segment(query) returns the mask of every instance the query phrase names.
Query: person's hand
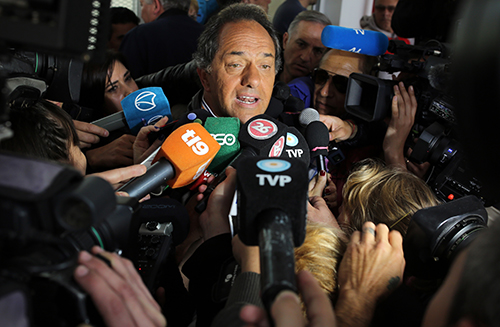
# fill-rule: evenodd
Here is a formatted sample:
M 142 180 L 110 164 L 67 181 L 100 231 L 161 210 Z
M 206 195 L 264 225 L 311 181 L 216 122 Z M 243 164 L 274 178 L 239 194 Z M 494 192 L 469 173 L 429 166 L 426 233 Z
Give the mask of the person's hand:
M 356 129 L 352 123 L 345 121 L 340 118 L 335 116 L 325 115 L 320 114 L 320 119 L 327 127 L 329 131 L 329 140 L 338 142 L 342 141 L 347 140 L 354 137 L 356 133 Z
M 417 101 L 414 92 L 413 86 L 409 87 L 407 92 L 402 81 L 399 84 L 394 86 L 394 92 L 395 94 L 392 101 L 392 115 L 384 138 L 383 145 L 384 154 L 386 163 L 389 165 L 395 166 L 406 169 L 406 161 L 404 155 L 404 145 L 413 125 L 417 108 Z
M 134 163 L 140 163 L 146 159 L 152 153 L 163 143 L 164 139 L 157 139 L 150 145 L 147 135 L 151 132 L 158 131 L 162 127 L 168 122 L 168 117 L 166 116 L 157 121 L 154 125 L 148 125 L 141 128 L 133 144 L 133 153 Z
M 291 291 L 283 291 L 277 295 L 271 308 L 271 315 L 274 321 L 276 327 L 297 327 L 301 326 L 320 327 L 326 326 L 331 327 L 336 327 L 336 322 L 335 317 L 331 303 L 326 294 L 321 288 L 318 282 L 309 271 L 300 271 L 297 275 L 297 280 L 298 288 L 302 296 L 307 312 L 308 324 L 303 317 L 299 296 Z M 264 309 L 251 305 L 247 305 L 240 310 L 240 317 L 248 326 L 265 327 L 270 326 L 267 315 Z
M 110 183 L 113 187 L 116 190 L 132 178 L 140 176 L 146 173 L 147 169 L 144 165 L 138 164 L 139 165 L 134 165 L 122 168 L 119 168 L 102 172 L 91 174 L 86 176 L 96 176 L 104 179 Z
M 340 264 L 338 275 L 339 295 L 336 308 L 337 316 L 340 325 L 352 326 L 369 326 L 377 301 L 396 289 L 401 282 L 405 265 L 402 243 L 402 235 L 397 231 L 389 231 L 388 227 L 383 224 L 376 225 L 372 222 L 366 222 L 361 232 L 355 231 L 352 235 L 346 251 Z
M 200 215 L 199 219 L 204 241 L 210 238 L 221 234 L 230 232 L 228 217 L 235 191 L 236 185 L 236 170 L 230 166 L 226 170 L 226 179 L 216 187 L 212 192 L 208 200 L 207 207 L 204 212 Z
M 421 164 L 415 163 L 409 160 L 409 159 L 406 159 L 406 164 L 407 170 L 423 180 L 426 180 L 426 177 L 428 172 L 432 165 L 428 162 L 424 162 Z M 409 158 L 410 157 L 413 150 L 409 148 L 407 153 L 407 157 Z
M 334 183 L 330 174 L 327 174 L 327 183 L 324 189 L 323 196 L 323 198 L 330 209 L 331 210 L 332 210 L 337 207 L 338 203 L 337 202 L 337 187 L 335 183 Z
M 103 128 L 89 123 L 76 120 L 72 120 L 76 129 L 80 142 L 79 146 L 81 149 L 89 147 L 93 144 L 99 143 L 101 137 L 108 137 L 110 132 Z
M 125 134 L 108 144 L 98 148 L 87 151 L 86 154 L 89 166 L 95 169 L 110 169 L 133 165 L 133 146 L 136 136 Z
M 234 258 L 241 267 L 241 272 L 251 272 L 260 273 L 260 254 L 258 246 L 248 246 L 243 243 L 240 239 L 238 235 L 235 235 L 232 240 L 232 250 Z
M 340 228 L 336 219 L 323 198 L 320 196 L 309 197 L 307 212 L 307 220 L 313 222 L 319 223 L 333 227 Z
M 313 177 L 309 183 L 308 193 L 308 197 L 319 196 L 323 196 L 325 187 L 326 187 L 327 181 L 327 175 L 326 171 L 322 170 L 320 172 Z
M 160 307 L 147 289 L 132 263 L 128 260 L 113 253 L 106 252 L 95 245 L 91 252 L 108 260 L 110 267 L 101 259 L 85 251 L 80 252 L 78 259 L 79 266 L 75 270 L 73 275 L 76 281 L 91 297 L 96 307 L 103 318 L 107 326 L 113 327 L 134 326 L 166 326 L 166 318 L 162 315 Z

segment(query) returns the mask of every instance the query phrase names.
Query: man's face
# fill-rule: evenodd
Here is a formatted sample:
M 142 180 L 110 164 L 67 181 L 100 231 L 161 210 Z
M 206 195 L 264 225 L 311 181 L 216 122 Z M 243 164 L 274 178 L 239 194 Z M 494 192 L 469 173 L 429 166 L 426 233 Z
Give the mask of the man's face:
M 119 51 L 119 48 L 124 37 L 126 33 L 138 25 L 134 23 L 128 22 L 130 23 L 120 24 L 112 24 L 112 31 L 110 39 L 108 43 L 108 47 L 117 51 Z
M 339 50 L 331 49 L 324 57 L 319 66 L 319 70 L 315 76 L 315 85 L 314 98 L 315 108 L 321 114 L 340 116 L 345 112 L 344 106 L 345 98 L 345 93 L 347 85 L 347 80 L 350 74 L 354 72 L 358 73 L 362 73 L 362 66 L 364 62 L 364 56 L 359 54 Z
M 154 13 L 155 8 L 155 4 L 154 0 L 151 1 L 151 3 L 148 3 L 148 0 L 140 0 L 141 10 L 141 17 L 145 23 L 148 23 L 153 21 L 157 18 L 156 17 Z
M 391 22 L 393 13 L 396 6 L 399 0 L 375 0 L 375 9 L 374 13 L 373 13 L 376 25 L 381 29 L 392 33 Z
M 212 62 L 210 71 L 198 70 L 204 89 L 204 97 L 210 107 L 217 116 L 228 117 L 238 117 L 243 124 L 252 117 L 265 112 L 268 106 L 272 93 L 275 77 L 275 49 L 273 41 L 267 31 L 259 23 L 252 21 L 242 21 L 234 23 L 228 23 L 222 28 L 219 38 L 219 48 Z
M 295 78 L 305 76 L 312 72 L 313 69 L 316 68 L 323 54 L 326 50 L 326 48 L 321 41 L 321 33 L 325 26 L 316 22 L 300 21 L 295 30 L 291 34 L 285 33 L 283 37 L 284 61 L 283 73 L 287 75 L 287 82 Z

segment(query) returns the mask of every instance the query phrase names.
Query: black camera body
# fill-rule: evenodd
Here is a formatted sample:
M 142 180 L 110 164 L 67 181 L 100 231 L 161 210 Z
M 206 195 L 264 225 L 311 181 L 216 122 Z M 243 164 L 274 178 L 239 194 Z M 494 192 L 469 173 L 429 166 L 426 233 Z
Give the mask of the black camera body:
M 130 240 L 139 227 L 134 224 L 134 217 L 137 207 L 137 199 L 115 196 L 114 191 L 109 183 L 98 177 L 83 177 L 77 170 L 53 163 L 15 155 L 0 154 L 0 211 L 2 215 L 0 222 L 0 278 L 3 284 L 19 284 L 30 290 L 26 294 L 26 300 L 31 308 L 30 317 L 32 325 L 44 324 L 54 326 L 76 325 L 81 322 L 98 324 L 100 319 L 93 308 L 89 297 L 76 283 L 72 277 L 77 264 L 78 253 L 82 250 L 90 250 L 92 246 L 97 245 L 108 251 L 121 251 L 125 254 L 129 252 Z
M 400 72 L 404 74 L 410 74 L 408 79 L 404 80 L 405 87 L 413 86 L 418 105 L 413 128 L 406 142 L 406 146 L 413 150 L 409 158 L 412 162 L 418 163 L 429 162 L 433 167 L 432 173 L 428 178 L 427 183 L 441 200 L 450 201 L 470 194 L 478 197 L 485 206 L 495 205 L 498 201 L 484 190 L 481 182 L 471 173 L 461 146 L 457 140 L 456 121 L 450 87 L 450 50 L 447 45 L 434 41 L 430 41 L 423 46 L 412 46 L 400 41 L 390 40 L 388 51 L 394 53 L 383 55 L 377 68 L 380 71 L 389 73 Z M 391 116 L 392 99 L 394 95 L 393 86 L 398 82 L 391 80 L 385 80 L 369 75 L 354 73 L 349 76 L 345 105 L 347 112 L 369 122 L 379 121 Z

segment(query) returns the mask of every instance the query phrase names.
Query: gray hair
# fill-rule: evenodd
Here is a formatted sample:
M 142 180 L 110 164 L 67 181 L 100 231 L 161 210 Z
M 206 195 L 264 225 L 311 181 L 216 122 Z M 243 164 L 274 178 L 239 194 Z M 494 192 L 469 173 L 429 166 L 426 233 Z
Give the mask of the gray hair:
M 159 0 L 159 1 L 162 6 L 164 10 L 166 10 L 174 8 L 180 9 L 185 11 L 189 11 L 190 4 L 190 0 Z M 144 1 L 148 4 L 152 4 L 154 0 L 146 0 Z
M 206 24 L 204 30 L 198 40 L 198 46 L 196 52 L 192 55 L 198 68 L 203 69 L 210 73 L 211 65 L 219 48 L 220 34 L 222 29 L 226 24 L 243 21 L 254 21 L 260 24 L 268 33 L 273 41 L 275 49 L 275 66 L 276 74 L 279 70 L 281 65 L 281 49 L 279 40 L 272 24 L 269 20 L 265 11 L 259 6 L 251 4 L 235 3 L 223 9 Z
M 304 21 L 318 23 L 325 26 L 330 25 L 332 25 L 332 23 L 328 17 L 322 13 L 314 10 L 307 10 L 299 13 L 293 20 L 290 24 L 288 29 L 287 31 L 289 35 L 293 34 L 296 30 L 298 26 L 299 22 Z

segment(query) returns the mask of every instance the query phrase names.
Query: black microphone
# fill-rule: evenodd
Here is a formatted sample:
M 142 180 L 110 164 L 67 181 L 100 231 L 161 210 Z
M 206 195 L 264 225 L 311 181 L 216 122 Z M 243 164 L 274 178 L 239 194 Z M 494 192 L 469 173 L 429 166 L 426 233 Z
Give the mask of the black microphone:
M 242 242 L 247 245 L 259 245 L 260 252 L 261 270 L 262 300 L 266 309 L 269 311 L 276 296 L 283 290 L 291 290 L 296 292 L 294 247 L 300 246 L 304 242 L 306 222 L 308 191 L 308 176 L 307 167 L 302 161 L 295 159 L 252 157 L 247 157 L 240 160 L 237 176 L 238 208 L 238 215 L 235 221 L 235 228 Z
M 320 121 L 313 121 L 308 124 L 306 128 L 305 135 L 305 139 L 306 139 L 310 149 L 312 158 L 316 158 L 316 160 L 318 171 L 326 171 L 325 156 L 328 156 L 329 135 L 328 129 L 324 123 Z

